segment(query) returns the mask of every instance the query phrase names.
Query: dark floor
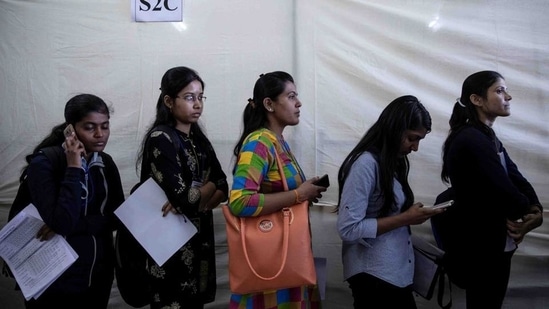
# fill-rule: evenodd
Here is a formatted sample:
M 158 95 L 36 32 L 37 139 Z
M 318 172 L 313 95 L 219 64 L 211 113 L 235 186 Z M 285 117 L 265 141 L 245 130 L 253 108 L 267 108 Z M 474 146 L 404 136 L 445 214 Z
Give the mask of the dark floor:
M 545 309 L 549 308 L 549 245 L 549 241 L 546 236 L 540 235 L 531 240 L 525 239 L 523 251 L 519 250 L 513 259 L 512 272 L 506 300 L 503 308 L 510 309 Z M 335 214 L 331 213 L 332 207 L 312 207 L 311 217 L 313 236 L 313 245 L 315 256 L 327 257 L 327 279 L 326 298 L 323 302 L 323 309 L 343 309 L 352 308 L 352 297 L 346 283 L 342 282 L 342 268 L 340 260 L 340 242 L 335 229 Z M 227 260 L 227 252 L 223 214 L 217 209 L 215 213 L 218 272 L 218 287 L 216 301 L 205 307 L 209 309 L 222 309 L 227 308 L 230 293 L 228 289 Z M 0 309 L 17 309 L 24 308 L 22 295 L 13 289 L 15 284 L 13 280 L 0 275 Z M 124 303 L 114 283 L 109 308 L 132 309 Z M 464 292 L 456 287 L 452 287 L 453 308 L 464 308 Z M 429 301 L 417 296 L 418 309 L 433 309 L 438 308 L 435 299 Z M 428 238 L 430 237 L 428 225 L 414 227 L 414 232 Z M 0 206 L 0 228 L 6 223 L 7 206 Z M 548 225 L 549 218 L 545 218 L 544 226 Z

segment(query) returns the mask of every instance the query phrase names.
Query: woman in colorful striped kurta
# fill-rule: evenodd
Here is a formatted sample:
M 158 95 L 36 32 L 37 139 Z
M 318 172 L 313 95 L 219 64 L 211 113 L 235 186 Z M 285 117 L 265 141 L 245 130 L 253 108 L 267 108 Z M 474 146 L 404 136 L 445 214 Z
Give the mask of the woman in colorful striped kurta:
M 301 106 L 293 79 L 288 73 L 278 71 L 261 75 L 254 86 L 254 98 L 249 100 L 244 112 L 244 130 L 234 150 L 237 159 L 233 173 L 233 183 L 229 199 L 229 206 L 233 214 L 244 217 L 268 214 L 305 200 L 316 202 L 326 188 L 312 184 L 320 178 L 314 177 L 305 181 L 305 176 L 282 135 L 285 126 L 293 126 L 299 124 L 299 110 Z M 266 291 L 246 295 L 232 294 L 229 309 L 309 309 L 320 308 L 320 299 L 317 286 L 303 286 L 286 289 Z M 286 178 L 289 191 L 284 191 L 276 159 L 277 152 L 283 163 L 283 171 Z

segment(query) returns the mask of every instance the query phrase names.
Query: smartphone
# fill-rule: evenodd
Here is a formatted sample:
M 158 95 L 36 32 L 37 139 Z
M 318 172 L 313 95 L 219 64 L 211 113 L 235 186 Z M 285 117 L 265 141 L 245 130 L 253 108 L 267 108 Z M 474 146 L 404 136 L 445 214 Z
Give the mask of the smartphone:
M 65 128 L 63 132 L 66 139 L 67 138 L 73 136 L 75 140 L 79 140 L 76 138 L 76 134 L 74 128 L 72 124 L 68 124 L 66 128 Z M 63 142 L 62 146 L 65 150 L 66 149 L 65 144 L 65 142 Z M 84 155 L 83 153 L 82 155 Z
M 72 124 L 68 124 L 66 128 L 65 128 L 63 132 L 64 132 L 64 136 L 67 137 L 68 137 L 72 136 L 73 132 L 74 134 L 75 132 L 74 128 Z
M 330 185 L 329 178 L 328 174 L 325 174 L 317 181 L 313 184 L 324 187 L 329 187 Z
M 431 206 L 423 206 L 425 207 L 433 209 L 444 208 L 446 208 L 452 206 L 454 204 L 454 200 L 450 200 Z

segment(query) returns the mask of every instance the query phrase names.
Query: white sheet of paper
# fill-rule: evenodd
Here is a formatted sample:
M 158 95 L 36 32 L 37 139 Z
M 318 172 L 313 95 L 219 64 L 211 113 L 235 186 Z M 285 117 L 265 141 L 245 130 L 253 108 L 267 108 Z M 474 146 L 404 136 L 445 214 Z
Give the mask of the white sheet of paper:
M 151 177 L 136 190 L 126 200 L 114 213 L 123 223 L 137 240 L 145 249 L 160 267 L 195 234 L 197 233 L 197 229 L 193 223 L 182 214 L 174 214 L 170 212 L 167 216 L 162 217 L 162 207 L 168 200 L 164 192 Z
M 0 255 L 6 262 L 10 268 L 26 300 L 33 298 L 37 298 L 71 265 L 76 261 L 78 255 L 61 235 L 55 234 L 49 241 L 41 241 L 35 237 L 37 232 L 44 224 L 34 205 L 30 204 L 8 222 L 0 232 Z

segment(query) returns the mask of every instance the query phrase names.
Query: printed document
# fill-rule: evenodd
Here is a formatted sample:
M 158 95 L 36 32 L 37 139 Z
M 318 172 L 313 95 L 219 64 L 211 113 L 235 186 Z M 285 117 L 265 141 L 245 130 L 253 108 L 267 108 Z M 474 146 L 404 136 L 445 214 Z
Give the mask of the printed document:
M 36 238 L 38 231 L 44 224 L 34 205 L 30 204 L 4 226 L 0 232 L 0 257 L 6 262 L 14 276 L 26 300 L 33 298 L 38 298 L 42 293 L 48 287 L 71 265 L 75 262 L 78 256 L 75 252 L 61 235 L 55 234 L 50 240 L 42 241 Z
M 197 232 L 197 228 L 184 214 L 169 213 L 163 218 L 162 206 L 169 202 L 164 192 L 151 177 L 136 189 L 114 213 L 123 223 L 154 260 L 157 264 L 161 266 Z

